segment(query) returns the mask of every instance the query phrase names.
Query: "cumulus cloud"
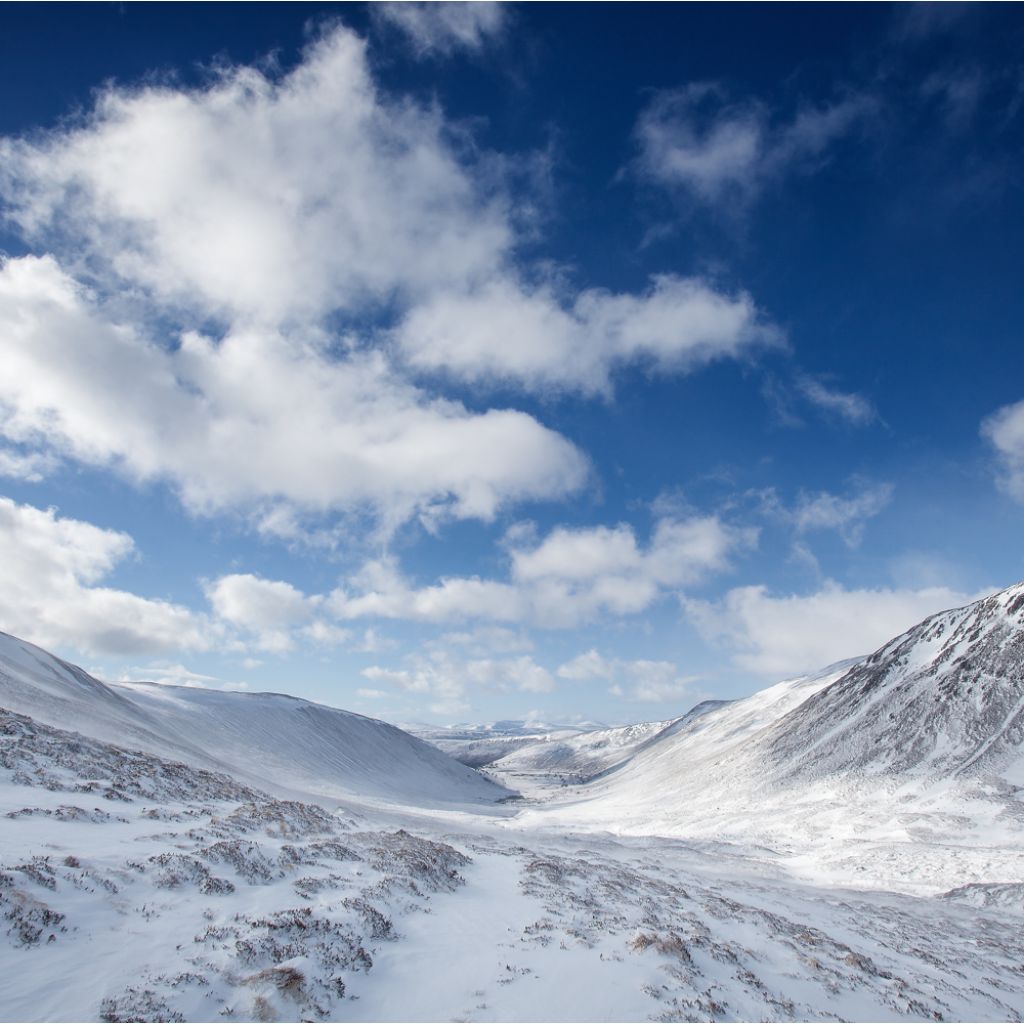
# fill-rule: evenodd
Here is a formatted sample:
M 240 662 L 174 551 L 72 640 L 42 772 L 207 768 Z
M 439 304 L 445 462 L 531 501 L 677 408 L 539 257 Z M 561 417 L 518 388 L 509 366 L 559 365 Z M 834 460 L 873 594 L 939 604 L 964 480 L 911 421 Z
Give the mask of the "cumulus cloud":
M 472 414 L 459 403 L 432 398 L 395 378 L 381 355 L 370 352 L 334 360 L 318 334 L 303 340 L 268 330 L 235 330 L 218 343 L 197 333 L 186 333 L 172 351 L 151 341 L 131 327 L 108 322 L 87 295 L 50 257 L 9 260 L 0 270 L 0 346 L 7 371 L 0 379 L 0 432 L 17 441 L 44 443 L 52 450 L 141 479 L 171 480 L 191 509 L 209 513 L 237 507 L 266 512 L 282 504 L 311 514 L 369 508 L 383 520 L 399 521 L 428 506 L 454 516 L 491 518 L 506 501 L 559 496 L 579 486 L 587 471 L 585 459 L 570 443 L 526 414 L 503 409 Z
M 998 460 L 1000 486 L 1014 499 L 1024 503 L 1024 400 L 1002 407 L 984 420 L 981 427 L 981 433 L 994 448 Z
M 604 657 L 595 649 L 590 649 L 560 666 L 556 673 L 559 678 L 576 681 L 600 680 L 609 684 L 609 691 L 613 696 L 633 702 L 662 703 L 695 698 L 691 688 L 697 677 L 682 677 L 675 663 L 642 659 L 630 660 Z
M 266 579 L 250 574 L 230 574 L 206 583 L 205 593 L 218 620 L 228 623 L 254 638 L 258 648 L 267 652 L 282 653 L 291 650 L 298 641 L 331 647 L 347 644 L 353 639 L 350 630 L 340 627 L 322 616 L 323 595 L 308 596 L 287 582 Z M 376 638 L 370 634 L 354 645 L 363 650 L 377 646 Z
M 409 667 L 398 669 L 373 665 L 363 670 L 362 675 L 373 684 L 390 686 L 404 692 L 423 696 L 433 701 L 430 710 L 436 714 L 456 713 L 469 707 L 464 698 L 475 691 L 545 693 L 554 689 L 555 681 L 550 672 L 527 655 L 511 658 L 464 658 L 442 647 L 437 648 L 406 658 Z
M 371 79 L 363 40 L 340 27 L 313 43 L 294 70 L 277 79 L 252 67 L 227 67 L 208 85 L 197 88 L 152 84 L 137 88 L 108 86 L 82 124 L 44 136 L 0 142 L 0 183 L 12 217 L 29 239 L 61 249 L 71 244 L 89 253 L 93 273 L 108 273 L 161 299 L 234 320 L 272 322 L 320 315 L 402 292 L 418 293 L 441 284 L 469 280 L 496 267 L 512 239 L 503 201 L 481 188 L 446 139 L 443 119 L 436 109 L 384 98 Z
M 537 544 L 515 543 L 510 549 L 510 572 L 507 581 L 468 577 L 447 577 L 432 585 L 416 588 L 401 574 L 392 558 L 374 561 L 327 598 L 326 607 L 340 619 L 375 617 L 424 621 L 437 623 L 478 619 L 507 623 L 528 623 L 547 628 L 567 628 L 604 614 L 627 615 L 642 612 L 668 590 L 694 584 L 710 575 L 728 570 L 733 556 L 757 543 L 757 530 L 734 527 L 713 516 L 658 520 L 646 546 L 640 544 L 631 525 L 580 529 L 556 528 Z
M 615 294 L 599 290 L 586 290 L 566 304 L 549 288 L 527 289 L 510 277 L 492 279 L 473 291 L 442 293 L 412 310 L 396 331 L 396 340 L 409 363 L 415 368 L 444 373 L 472 382 L 510 382 L 533 390 L 560 389 L 596 393 L 609 391 L 614 370 L 625 363 L 636 363 L 664 373 L 687 373 L 717 359 L 741 357 L 759 347 L 782 345 L 781 333 L 764 319 L 748 293 L 724 294 L 702 279 L 657 275 L 644 294 Z
M 835 581 L 827 581 L 819 591 L 803 595 L 774 595 L 764 586 L 748 586 L 731 589 L 720 602 L 683 598 L 683 609 L 704 637 L 732 652 L 733 662 L 742 669 L 762 677 L 777 678 L 812 671 L 846 658 L 868 654 L 933 613 L 963 605 L 984 595 L 967 595 L 942 586 L 917 589 L 847 589 Z
M 172 602 L 144 597 L 100 584 L 135 549 L 129 535 L 58 515 L 54 509 L 44 510 L 0 498 L 0 625 L 6 631 L 46 647 L 71 647 L 94 654 L 133 655 L 208 649 L 218 638 L 218 629 L 208 619 Z
M 803 105 L 789 120 L 773 116 L 767 105 L 755 99 L 731 100 L 723 87 L 710 81 L 658 93 L 637 120 L 636 135 L 640 152 L 634 165 L 637 173 L 648 182 L 682 192 L 705 204 L 742 206 L 753 200 L 765 186 L 791 172 L 812 169 L 823 161 L 830 146 L 857 126 L 875 108 L 872 99 L 862 95 L 850 96 L 824 106 Z
M 383 534 L 414 516 L 431 525 L 448 516 L 489 519 L 511 502 L 563 498 L 584 483 L 588 462 L 569 441 L 522 412 L 504 408 L 475 411 L 409 383 L 410 372 L 600 392 L 623 361 L 638 362 L 660 372 L 681 372 L 779 340 L 748 294 L 718 292 L 709 282 L 663 275 L 638 294 L 554 291 L 541 267 L 522 266 L 515 210 L 524 206 L 503 168 L 517 161 L 468 146 L 437 107 L 384 93 L 371 77 L 364 40 L 340 26 L 317 38 L 288 73 L 228 65 L 210 73 L 203 85 L 107 86 L 88 113 L 48 133 L 0 141 L 0 193 L 8 221 L 36 250 L 50 253 L 8 260 L 0 271 L 0 352 L 9 371 L 0 382 L 0 435 L 26 448 L 6 468 L 27 475 L 41 472 L 55 454 L 118 471 L 135 480 L 167 480 L 194 513 L 242 511 L 268 536 L 337 542 L 338 532 L 316 519 L 371 515 Z M 452 38 L 481 38 L 499 23 L 497 9 L 459 6 L 379 15 L 443 26 Z
M 218 579 L 207 588 L 207 596 L 215 612 L 227 621 L 254 629 L 276 628 L 306 621 L 313 615 L 317 601 L 308 598 L 289 583 L 266 580 L 251 574 L 232 574 Z
M 244 631 L 255 635 L 260 649 L 270 652 L 288 651 L 293 645 L 292 627 L 303 625 L 310 638 L 329 639 L 332 628 L 329 624 L 311 621 L 320 602 L 318 598 L 308 598 L 289 583 L 263 579 L 251 574 L 230 574 L 207 584 L 206 595 L 215 614 L 221 619 Z
M 348 643 L 352 637 L 342 624 L 368 618 L 442 624 L 481 622 L 472 629 L 444 634 L 443 645 L 477 655 L 505 655 L 531 649 L 530 640 L 511 626 L 536 626 L 548 629 L 571 628 L 604 615 L 621 616 L 640 613 L 665 594 L 730 569 L 732 558 L 757 543 L 755 529 L 734 527 L 712 516 L 686 519 L 663 518 L 657 522 L 646 545 L 639 543 L 631 525 L 579 529 L 556 528 L 540 541 L 516 540 L 509 550 L 509 578 L 443 577 L 436 583 L 418 587 L 402 573 L 393 555 L 370 560 L 330 593 L 307 595 L 285 581 L 266 580 L 250 574 L 230 574 L 208 582 L 205 590 L 218 620 L 254 635 L 263 650 L 286 651 L 301 638 L 327 643 Z M 490 664 L 494 659 L 480 656 L 477 661 Z M 527 663 L 512 659 L 520 668 Z
M 448 56 L 459 50 L 478 52 L 505 32 L 508 22 L 505 6 L 495 2 L 474 2 L 386 2 L 372 5 L 371 13 L 379 22 L 396 28 L 404 34 L 419 56 Z

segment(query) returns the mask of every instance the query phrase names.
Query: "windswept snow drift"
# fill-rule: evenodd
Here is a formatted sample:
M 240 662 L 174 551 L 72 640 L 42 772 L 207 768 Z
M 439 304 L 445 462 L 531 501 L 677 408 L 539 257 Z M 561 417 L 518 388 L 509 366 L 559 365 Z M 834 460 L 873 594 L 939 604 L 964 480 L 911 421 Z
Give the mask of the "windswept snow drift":
M 275 793 L 313 797 L 323 800 L 372 798 L 423 806 L 493 802 L 512 795 L 496 783 L 439 752 L 436 748 L 386 723 L 281 694 L 228 692 L 146 683 L 108 685 L 31 644 L 0 633 L 0 705 L 54 727 L 73 730 L 96 739 L 225 772 Z

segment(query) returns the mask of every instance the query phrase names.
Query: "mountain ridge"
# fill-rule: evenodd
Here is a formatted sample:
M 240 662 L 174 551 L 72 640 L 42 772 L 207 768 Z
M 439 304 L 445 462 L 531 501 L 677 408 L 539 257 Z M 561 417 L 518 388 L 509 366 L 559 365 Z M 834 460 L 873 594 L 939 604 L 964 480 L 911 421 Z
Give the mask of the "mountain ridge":
M 227 773 L 251 785 L 289 796 L 303 795 L 321 800 L 373 798 L 430 806 L 439 803 L 493 803 L 513 795 L 496 782 L 459 763 L 423 741 L 387 723 L 285 694 L 232 692 L 145 682 L 104 684 L 81 669 L 27 642 L 0 632 L 0 705 L 53 727 L 73 730 L 89 738 Z

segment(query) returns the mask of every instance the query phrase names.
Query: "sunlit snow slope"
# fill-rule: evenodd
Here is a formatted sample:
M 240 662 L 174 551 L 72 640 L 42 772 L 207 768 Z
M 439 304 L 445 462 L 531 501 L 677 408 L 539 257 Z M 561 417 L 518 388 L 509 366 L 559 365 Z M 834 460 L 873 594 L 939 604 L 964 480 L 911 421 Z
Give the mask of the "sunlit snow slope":
M 763 742 L 765 760 L 785 776 L 818 777 L 842 772 L 912 776 L 937 779 L 954 776 L 984 778 L 1007 777 L 1021 785 L 1024 735 L 1024 583 L 963 608 L 937 614 L 895 639 L 783 719 Z
M 583 784 L 619 767 L 645 749 L 671 736 L 699 717 L 726 705 L 726 701 L 704 701 L 679 719 L 599 729 L 573 735 L 557 735 L 542 739 L 513 751 L 490 764 L 487 770 L 512 787 L 527 792 L 543 792 L 545 787 L 535 785 L 541 780 L 563 784 Z
M 537 820 L 595 826 L 622 833 L 701 836 L 760 845 L 804 862 L 805 870 L 847 880 L 872 876 L 885 885 L 950 886 L 998 876 L 1006 882 L 1024 879 L 1024 790 L 1024 585 L 1017 585 L 982 601 L 931 617 L 866 658 L 833 666 L 816 675 L 788 681 L 712 711 L 652 739 L 619 766 L 588 784 L 565 792 L 558 805 L 533 812 Z
M 422 741 L 386 723 L 292 697 L 269 693 L 246 694 L 145 683 L 108 685 L 33 645 L 0 633 L 0 706 L 54 726 L 118 745 L 221 770 L 275 792 L 329 798 L 366 797 L 420 805 L 490 802 L 509 796 L 502 787 Z

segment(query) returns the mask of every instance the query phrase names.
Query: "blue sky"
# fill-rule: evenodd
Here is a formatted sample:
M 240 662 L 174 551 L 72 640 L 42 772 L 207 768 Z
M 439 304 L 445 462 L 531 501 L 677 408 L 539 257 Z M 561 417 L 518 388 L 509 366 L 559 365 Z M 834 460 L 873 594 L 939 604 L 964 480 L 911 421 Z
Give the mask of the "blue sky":
M 1024 18 L 1014 6 L 394 5 L 74 5 L 7 5 L 0 19 L 0 507 L 0 625 L 109 677 L 284 691 L 397 721 L 647 719 L 675 716 L 701 698 L 741 696 L 777 679 L 868 651 L 930 613 L 1023 579 L 1024 401 L 1021 268 L 1024 264 Z

